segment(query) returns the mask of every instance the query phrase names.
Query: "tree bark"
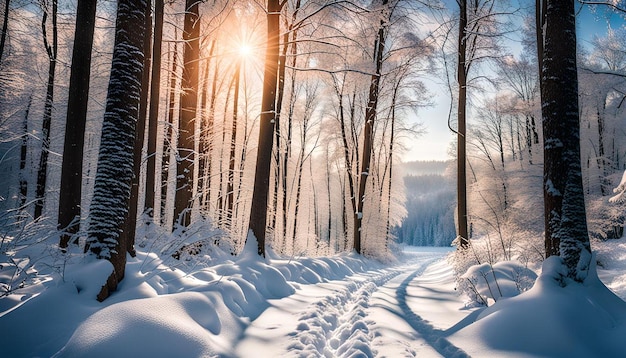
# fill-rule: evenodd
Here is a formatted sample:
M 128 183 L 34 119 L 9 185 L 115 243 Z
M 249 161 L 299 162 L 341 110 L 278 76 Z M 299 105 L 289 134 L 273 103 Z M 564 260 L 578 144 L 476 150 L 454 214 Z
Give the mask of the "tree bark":
M 89 94 L 91 59 L 95 25 L 96 7 L 97 0 L 85 0 L 79 2 L 77 6 L 76 25 L 70 78 L 68 103 L 59 197 L 58 222 L 57 228 L 61 231 L 60 248 L 66 248 L 70 242 L 77 244 L 77 239 L 71 239 L 80 230 L 84 140 Z
M 158 127 L 159 107 L 160 98 L 161 66 L 163 26 L 164 16 L 164 0 L 155 0 L 154 21 L 154 36 L 152 52 L 152 64 L 150 86 L 150 99 L 148 121 L 148 139 L 147 152 L 146 175 L 146 186 L 144 210 L 151 218 L 154 216 L 154 210 L 156 191 L 156 154 Z
M 121 234 L 123 242 L 126 242 L 126 250 L 131 256 L 135 257 L 136 253 L 134 248 L 138 210 L 139 186 L 141 171 L 142 155 L 144 144 L 145 131 L 147 116 L 147 111 L 150 82 L 152 27 L 152 21 L 150 0 L 147 7 L 146 5 L 144 40 L 143 38 L 143 49 L 144 59 L 139 107 L 133 153 L 133 177 L 131 183 L 131 191 L 128 212 Z
M 28 181 L 26 173 L 26 169 L 28 148 L 28 139 L 29 135 L 28 130 L 28 118 L 30 110 L 32 103 L 32 93 L 29 97 L 28 103 L 24 114 L 23 127 L 22 141 L 20 151 L 20 164 L 19 181 L 20 199 L 19 210 L 25 211 L 28 193 Z
M 273 140 L 276 111 L 276 99 L 279 51 L 280 21 L 281 4 L 279 0 L 267 0 L 267 47 L 266 51 L 260 121 L 258 152 L 257 157 L 249 228 L 257 240 L 258 246 L 258 255 L 265 257 L 265 243 L 267 216 L 267 209 L 271 161 L 272 157 Z
M 371 78 L 368 103 L 366 108 L 365 119 L 363 154 L 363 159 L 361 166 L 357 200 L 357 209 L 354 215 L 353 247 L 356 252 L 362 254 L 361 232 L 367 180 L 370 174 L 370 163 L 372 155 L 373 143 L 373 134 L 374 122 L 376 119 L 381 74 L 386 35 L 386 21 L 381 19 L 374 47 L 374 55 L 375 73 Z M 383 0 L 381 5 L 385 6 L 388 4 L 388 0 Z
M 199 4 L 198 0 L 186 0 L 186 10 L 184 24 L 183 41 L 185 45 L 183 55 L 184 68 L 183 66 L 182 89 L 180 100 L 180 114 L 178 139 L 177 172 L 174 218 L 176 224 L 186 227 L 191 223 L 191 211 L 193 203 L 195 127 L 198 95 L 198 82 L 200 50 L 200 27 Z
M 226 204 L 227 224 L 231 230 L 234 228 L 233 217 L 234 186 L 235 176 L 234 177 L 237 136 L 237 129 L 239 97 L 240 78 L 241 70 L 241 62 L 237 64 L 235 72 L 234 88 L 233 111 L 230 146 L 229 165 L 227 189 L 227 206 Z
M 100 145 L 93 197 L 90 209 L 90 220 L 86 249 L 98 258 L 110 260 L 114 270 L 96 298 L 100 301 L 106 299 L 124 277 L 126 260 L 126 242 L 121 241 L 122 226 L 127 216 L 133 170 L 133 151 L 141 90 L 142 73 L 144 60 L 143 47 L 147 0 L 119 0 L 117 10 L 116 30 L 112 64 Z
M 5 6 L 4 10 L 3 21 L 2 32 L 0 36 L 0 62 L 1 64 L 3 58 L 6 41 L 8 30 L 9 11 L 10 9 L 10 0 L 5 0 Z
M 168 102 L 167 119 L 165 125 L 164 131 L 163 146 L 161 168 L 161 190 L 160 194 L 161 204 L 161 222 L 164 227 L 167 223 L 167 205 L 168 188 L 170 169 L 170 161 L 173 137 L 173 130 L 175 110 L 175 97 L 177 82 L 176 75 L 178 64 L 178 51 L 176 43 L 173 44 L 172 59 L 172 65 L 171 70 L 169 73 L 169 81 Z M 174 38 L 177 39 L 176 31 Z
M 459 240 L 459 249 L 466 249 L 469 245 L 469 240 L 467 210 L 466 154 L 466 113 L 467 91 L 467 66 L 466 62 L 467 48 L 467 0 L 459 0 L 460 12 L 458 47 L 457 80 L 459 93 L 457 115 L 458 126 L 457 131 L 457 224 L 458 226 L 457 233 Z
M 57 22 L 58 0 L 52 0 L 52 44 L 49 43 L 47 38 L 46 23 L 48 14 L 48 10 L 44 9 L 42 21 L 42 28 L 44 44 L 49 60 L 49 65 L 47 87 L 47 91 L 45 101 L 42 128 L 42 146 L 37 177 L 35 206 L 34 213 L 34 219 L 36 220 L 40 218 L 42 214 L 44 206 L 47 177 L 47 171 L 50 142 L 50 134 L 54 96 L 55 73 L 58 48 L 58 31 Z
M 576 42 L 574 0 L 547 0 L 542 76 L 542 105 L 544 140 L 544 179 L 545 243 L 547 256 L 560 255 L 568 269 L 568 277 L 578 281 L 583 281 L 587 275 L 591 259 L 589 238 L 587 228 L 580 159 L 580 146 L 577 69 L 576 60 Z

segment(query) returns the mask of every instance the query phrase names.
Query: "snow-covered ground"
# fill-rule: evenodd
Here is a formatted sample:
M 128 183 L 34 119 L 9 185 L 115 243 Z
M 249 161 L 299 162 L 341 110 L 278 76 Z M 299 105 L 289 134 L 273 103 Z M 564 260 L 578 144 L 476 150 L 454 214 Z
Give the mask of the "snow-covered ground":
M 257 257 L 254 242 L 237 259 L 225 256 L 205 268 L 183 270 L 167 265 L 156 255 L 141 252 L 129 262 L 125 279 L 118 291 L 101 304 L 94 299 L 110 267 L 106 261 L 83 262 L 66 266 L 62 276 L 0 299 L 0 355 L 8 357 L 56 356 L 61 357 L 352 357 L 489 357 L 512 356 L 613 357 L 626 356 L 626 346 L 621 342 L 626 333 L 626 303 L 612 293 L 597 279 L 561 288 L 557 283 L 560 267 L 558 260 L 547 260 L 543 272 L 532 289 L 517 297 L 500 300 L 488 308 L 466 308 L 464 297 L 456 292 L 452 270 L 445 258 L 451 249 L 431 248 L 408 248 L 395 263 L 383 264 L 351 253 L 324 258 L 279 258 L 274 254 L 265 261 Z M 623 283 L 623 271 L 600 271 L 605 282 Z

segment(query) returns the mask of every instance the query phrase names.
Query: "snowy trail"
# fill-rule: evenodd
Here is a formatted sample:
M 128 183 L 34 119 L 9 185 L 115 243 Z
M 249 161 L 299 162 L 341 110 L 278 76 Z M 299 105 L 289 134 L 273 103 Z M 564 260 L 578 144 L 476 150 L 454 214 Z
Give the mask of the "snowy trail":
M 270 302 L 271 306 L 249 325 L 235 348 L 235 356 L 242 357 L 371 357 L 382 356 L 378 352 L 383 351 L 390 356 L 414 356 L 419 352 L 419 356 L 466 356 L 463 351 L 453 345 L 444 338 L 445 331 L 434 327 L 414 311 L 414 291 L 434 280 L 441 280 L 442 272 L 431 268 L 444 261 L 445 253 L 439 252 L 410 253 L 410 258 L 399 265 L 356 274 L 347 279 L 310 285 L 301 285 L 294 295 Z M 448 300 L 455 307 L 459 307 L 459 301 L 453 293 L 443 299 L 435 293 L 434 300 Z M 470 312 L 461 312 L 449 320 L 451 326 L 460 313 L 461 318 Z M 398 352 L 390 354 L 389 344 L 397 348 Z M 422 278 L 423 283 L 414 283 Z

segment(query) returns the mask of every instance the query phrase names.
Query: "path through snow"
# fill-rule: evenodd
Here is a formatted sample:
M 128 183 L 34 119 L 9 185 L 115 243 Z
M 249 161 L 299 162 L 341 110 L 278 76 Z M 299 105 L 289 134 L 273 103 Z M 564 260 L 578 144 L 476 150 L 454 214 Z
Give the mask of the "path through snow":
M 445 336 L 450 333 L 448 329 L 472 312 L 458 310 L 463 306 L 459 297 L 455 295 L 449 266 L 445 262 L 445 252 L 434 250 L 432 251 L 408 252 L 409 258 L 401 265 L 372 270 L 344 279 L 309 285 L 300 285 L 296 293 L 285 298 L 270 301 L 270 307 L 252 322 L 244 332 L 235 349 L 237 357 L 358 357 L 440 357 L 462 357 L 467 356 L 462 350 L 446 340 Z M 448 289 L 441 289 L 443 283 Z

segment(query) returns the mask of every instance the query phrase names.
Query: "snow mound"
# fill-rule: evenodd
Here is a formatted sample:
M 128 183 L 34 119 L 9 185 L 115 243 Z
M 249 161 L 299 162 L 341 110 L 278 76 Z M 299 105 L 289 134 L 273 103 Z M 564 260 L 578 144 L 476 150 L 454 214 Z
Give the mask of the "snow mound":
M 565 267 L 560 257 L 551 257 L 545 260 L 541 274 L 532 288 L 519 296 L 501 300 L 483 311 L 475 322 L 451 336 L 451 341 L 463 347 L 471 356 L 485 356 L 500 351 L 507 356 L 584 357 L 615 357 L 624 356 L 623 338 L 626 334 L 626 303 L 609 290 L 599 279 L 594 265 L 590 270 L 589 275 L 583 283 L 578 283 L 564 279 Z
M 459 289 L 468 295 L 470 302 L 476 302 L 487 306 L 502 298 L 514 297 L 531 288 L 537 277 L 535 273 L 517 261 L 503 261 L 492 265 L 487 263 L 471 266 L 461 277 L 459 284 Z

